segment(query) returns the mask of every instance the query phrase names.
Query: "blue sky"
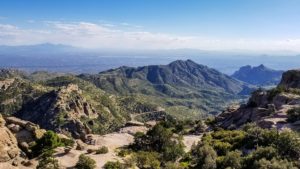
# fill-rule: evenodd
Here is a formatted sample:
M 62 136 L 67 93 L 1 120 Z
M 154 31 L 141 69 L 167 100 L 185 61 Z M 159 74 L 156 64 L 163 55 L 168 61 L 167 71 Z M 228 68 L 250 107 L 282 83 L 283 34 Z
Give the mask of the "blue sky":
M 216 50 L 240 49 L 245 50 L 291 50 L 300 51 L 300 0 L 25 0 L 1 0 L 0 5 L 0 45 L 17 45 L 49 42 L 54 43 L 60 43 L 78 46 L 95 48 L 100 47 L 113 48 L 194 48 Z

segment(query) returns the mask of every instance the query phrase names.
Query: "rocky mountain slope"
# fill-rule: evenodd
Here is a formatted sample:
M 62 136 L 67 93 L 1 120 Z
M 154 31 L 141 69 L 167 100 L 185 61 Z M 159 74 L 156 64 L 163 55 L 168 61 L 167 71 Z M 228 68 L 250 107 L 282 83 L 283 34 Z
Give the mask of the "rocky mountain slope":
M 261 65 L 260 65 L 256 67 L 252 67 L 249 65 L 242 67 L 231 76 L 232 77 L 247 83 L 254 85 L 262 86 L 277 85 L 280 81 L 283 71 L 275 70 L 265 67 L 267 66 Z
M 223 105 L 236 99 L 242 98 L 242 95 L 246 95 L 250 90 L 249 86 L 217 71 L 217 70 L 196 63 L 190 60 L 182 61 L 183 60 L 178 60 L 166 65 L 155 65 L 133 68 L 135 67 L 122 67 L 102 72 L 93 75 L 85 74 L 80 75 L 79 77 L 93 83 L 98 87 L 113 94 L 126 95 L 142 95 L 143 98 L 147 98 L 149 101 L 157 104 L 162 107 L 166 107 L 168 112 L 187 112 L 192 109 L 203 113 L 221 109 Z
M 88 82 L 71 75 L 59 76 L 49 79 L 43 77 L 36 81 L 31 79 L 34 77 L 30 75 L 20 76 L 13 73 L 16 71 L 8 70 L 4 73 L 10 75 L 0 79 L 0 113 L 6 116 L 13 115 L 25 120 L 38 124 L 43 128 L 53 130 L 57 132 L 72 136 L 76 138 L 84 138 L 86 134 L 93 133 L 101 134 L 117 130 L 127 122 L 130 120 L 130 113 L 140 113 L 144 111 L 149 111 L 157 109 L 154 105 L 146 104 L 142 101 L 123 97 L 121 98 L 107 93 Z
M 300 113 L 298 110 L 300 107 L 300 70 L 291 70 L 283 73 L 282 79 L 280 83 L 276 88 L 269 90 L 258 90 L 253 93 L 247 104 L 238 106 L 234 106 L 230 107 L 225 111 L 218 116 L 216 120 L 219 126 L 226 128 L 235 128 L 239 127 L 244 124 L 250 122 L 254 122 L 262 127 L 266 128 L 270 128 L 274 127 L 280 129 L 284 128 L 299 129 L 300 119 Z

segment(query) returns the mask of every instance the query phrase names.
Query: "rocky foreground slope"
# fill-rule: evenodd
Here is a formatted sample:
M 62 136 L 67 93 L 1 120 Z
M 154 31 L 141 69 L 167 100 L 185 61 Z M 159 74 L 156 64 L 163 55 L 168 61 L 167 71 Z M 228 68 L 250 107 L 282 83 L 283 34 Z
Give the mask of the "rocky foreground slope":
M 300 129 L 300 113 L 298 110 L 300 107 L 300 70 L 291 70 L 283 73 L 282 79 L 280 83 L 276 88 L 269 90 L 258 90 L 253 93 L 247 104 L 242 105 L 232 106 L 222 113 L 217 117 L 217 122 L 219 126 L 226 128 L 237 128 L 246 123 L 251 122 L 255 122 L 260 126 L 266 128 L 270 128 L 274 127 L 280 129 L 287 128 L 296 129 Z

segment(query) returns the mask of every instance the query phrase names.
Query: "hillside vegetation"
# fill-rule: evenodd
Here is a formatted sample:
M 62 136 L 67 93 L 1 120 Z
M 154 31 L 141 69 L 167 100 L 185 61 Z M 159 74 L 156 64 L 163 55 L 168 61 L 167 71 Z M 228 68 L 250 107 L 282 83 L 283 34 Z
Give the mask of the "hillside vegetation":
M 206 114 L 209 112 L 214 112 L 221 109 L 229 103 L 241 99 L 251 91 L 250 86 L 245 84 L 206 66 L 201 65 L 189 60 L 184 61 L 178 60 L 166 65 L 156 65 L 133 68 L 134 67 L 122 67 L 106 71 L 91 75 L 87 74 L 78 75 L 81 78 L 91 82 L 100 88 L 108 92 L 124 96 L 132 95 L 146 99 L 150 102 L 166 108 L 166 111 L 171 114 L 177 116 L 184 114 L 188 117 L 195 117 L 200 118 L 199 114 Z

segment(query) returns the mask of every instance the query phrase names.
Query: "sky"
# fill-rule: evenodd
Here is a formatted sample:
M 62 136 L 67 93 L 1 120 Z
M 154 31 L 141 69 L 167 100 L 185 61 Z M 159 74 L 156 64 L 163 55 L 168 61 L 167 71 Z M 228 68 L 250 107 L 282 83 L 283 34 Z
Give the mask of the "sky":
M 29 45 L 45 43 L 63 44 L 86 48 L 133 49 L 179 49 L 186 48 L 206 50 L 241 50 L 264 51 L 293 51 L 300 52 L 300 0 L 25 0 L 0 0 L 0 45 Z

